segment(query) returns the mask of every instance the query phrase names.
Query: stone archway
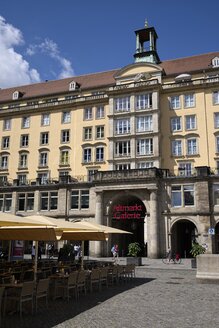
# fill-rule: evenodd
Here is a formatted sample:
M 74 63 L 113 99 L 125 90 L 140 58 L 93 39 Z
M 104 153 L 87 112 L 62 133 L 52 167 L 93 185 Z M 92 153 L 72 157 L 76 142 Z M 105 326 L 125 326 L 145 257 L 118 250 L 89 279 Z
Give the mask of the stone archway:
M 171 247 L 173 251 L 179 253 L 181 257 L 187 257 L 187 258 L 191 257 L 190 250 L 191 250 L 192 242 L 197 236 L 197 229 L 194 223 L 187 219 L 181 219 L 174 223 L 171 229 Z
M 145 233 L 144 222 L 146 214 L 146 209 L 144 203 L 137 196 L 127 193 L 120 195 L 114 199 L 110 207 L 109 216 L 111 220 L 111 225 L 116 228 L 132 232 L 132 234 L 111 234 L 111 244 L 119 244 L 119 256 L 127 256 L 129 243 L 136 242 L 140 244 L 142 250 L 140 256 L 146 256 Z

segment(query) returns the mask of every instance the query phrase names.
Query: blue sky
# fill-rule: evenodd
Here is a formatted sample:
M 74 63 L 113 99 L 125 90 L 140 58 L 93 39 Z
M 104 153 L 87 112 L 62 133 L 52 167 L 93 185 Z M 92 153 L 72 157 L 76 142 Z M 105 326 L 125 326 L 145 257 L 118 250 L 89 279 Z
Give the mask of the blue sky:
M 133 55 L 135 51 L 135 35 L 134 31 L 143 27 L 146 18 L 150 26 L 154 26 L 158 35 L 157 49 L 161 60 L 171 59 L 190 56 L 219 50 L 218 40 L 219 22 L 218 18 L 219 6 L 219 0 L 200 1 L 196 0 L 109 0 L 82 0 L 78 1 L 70 0 L 39 0 L 35 1 L 27 0 L 1 0 L 0 8 L 0 88 L 51 80 L 72 76 L 109 70 L 122 67 L 133 62 Z

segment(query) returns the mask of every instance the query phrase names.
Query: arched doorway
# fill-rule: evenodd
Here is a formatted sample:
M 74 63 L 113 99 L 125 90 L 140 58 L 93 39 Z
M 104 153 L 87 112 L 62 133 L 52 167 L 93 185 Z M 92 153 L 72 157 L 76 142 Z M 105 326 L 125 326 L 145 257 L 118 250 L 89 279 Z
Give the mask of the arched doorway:
M 215 235 L 213 236 L 215 241 L 215 253 L 218 254 L 219 254 L 219 222 L 218 222 L 215 227 Z
M 116 199 L 111 205 L 110 214 L 112 222 L 112 227 L 113 227 L 127 231 L 132 232 L 132 234 L 111 234 L 111 244 L 119 244 L 119 256 L 127 256 L 128 252 L 128 245 L 133 242 L 138 242 L 142 250 L 140 256 L 146 256 L 146 247 L 144 237 L 144 222 L 146 211 L 146 209 L 142 201 L 138 198 L 136 196 L 125 194 Z
M 181 257 L 191 257 L 190 251 L 192 246 L 192 242 L 197 236 L 197 229 L 195 225 L 195 224 L 188 220 L 184 219 L 180 220 L 175 223 L 174 224 L 171 229 L 171 246 L 173 251 L 179 253 Z

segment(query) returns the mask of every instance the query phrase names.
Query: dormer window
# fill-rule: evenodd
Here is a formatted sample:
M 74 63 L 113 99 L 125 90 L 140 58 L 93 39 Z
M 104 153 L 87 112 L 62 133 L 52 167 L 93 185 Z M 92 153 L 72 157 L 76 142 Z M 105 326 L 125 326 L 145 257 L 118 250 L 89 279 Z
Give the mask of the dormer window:
M 78 88 L 78 84 L 74 81 L 71 81 L 69 84 L 69 91 L 73 91 L 77 89 Z
M 15 91 L 12 96 L 13 101 L 14 100 L 17 100 L 19 97 L 19 91 Z
M 212 59 L 212 66 L 215 67 L 219 67 L 219 57 L 216 57 Z

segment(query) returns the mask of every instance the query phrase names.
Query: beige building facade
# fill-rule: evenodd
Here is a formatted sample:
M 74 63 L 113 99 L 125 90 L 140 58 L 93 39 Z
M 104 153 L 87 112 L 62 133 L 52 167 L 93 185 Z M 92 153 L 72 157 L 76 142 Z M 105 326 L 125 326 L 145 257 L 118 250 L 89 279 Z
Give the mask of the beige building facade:
M 137 241 L 141 244 L 142 254 L 154 258 L 161 256 L 171 247 L 185 257 L 190 257 L 191 242 L 195 239 L 205 246 L 209 253 L 219 253 L 219 178 L 219 52 L 161 62 L 156 49 L 157 35 L 154 28 L 146 26 L 136 32 L 136 50 L 133 63 L 120 69 L 87 75 L 0 90 L 0 129 L 1 133 L 0 168 L 0 211 L 25 215 L 38 213 L 59 218 L 72 220 L 85 219 L 131 231 L 132 235 L 112 235 L 107 242 L 89 242 L 89 254 L 98 256 L 109 255 L 112 244 L 118 242 L 120 249 L 120 255 L 126 255 L 129 242 Z

